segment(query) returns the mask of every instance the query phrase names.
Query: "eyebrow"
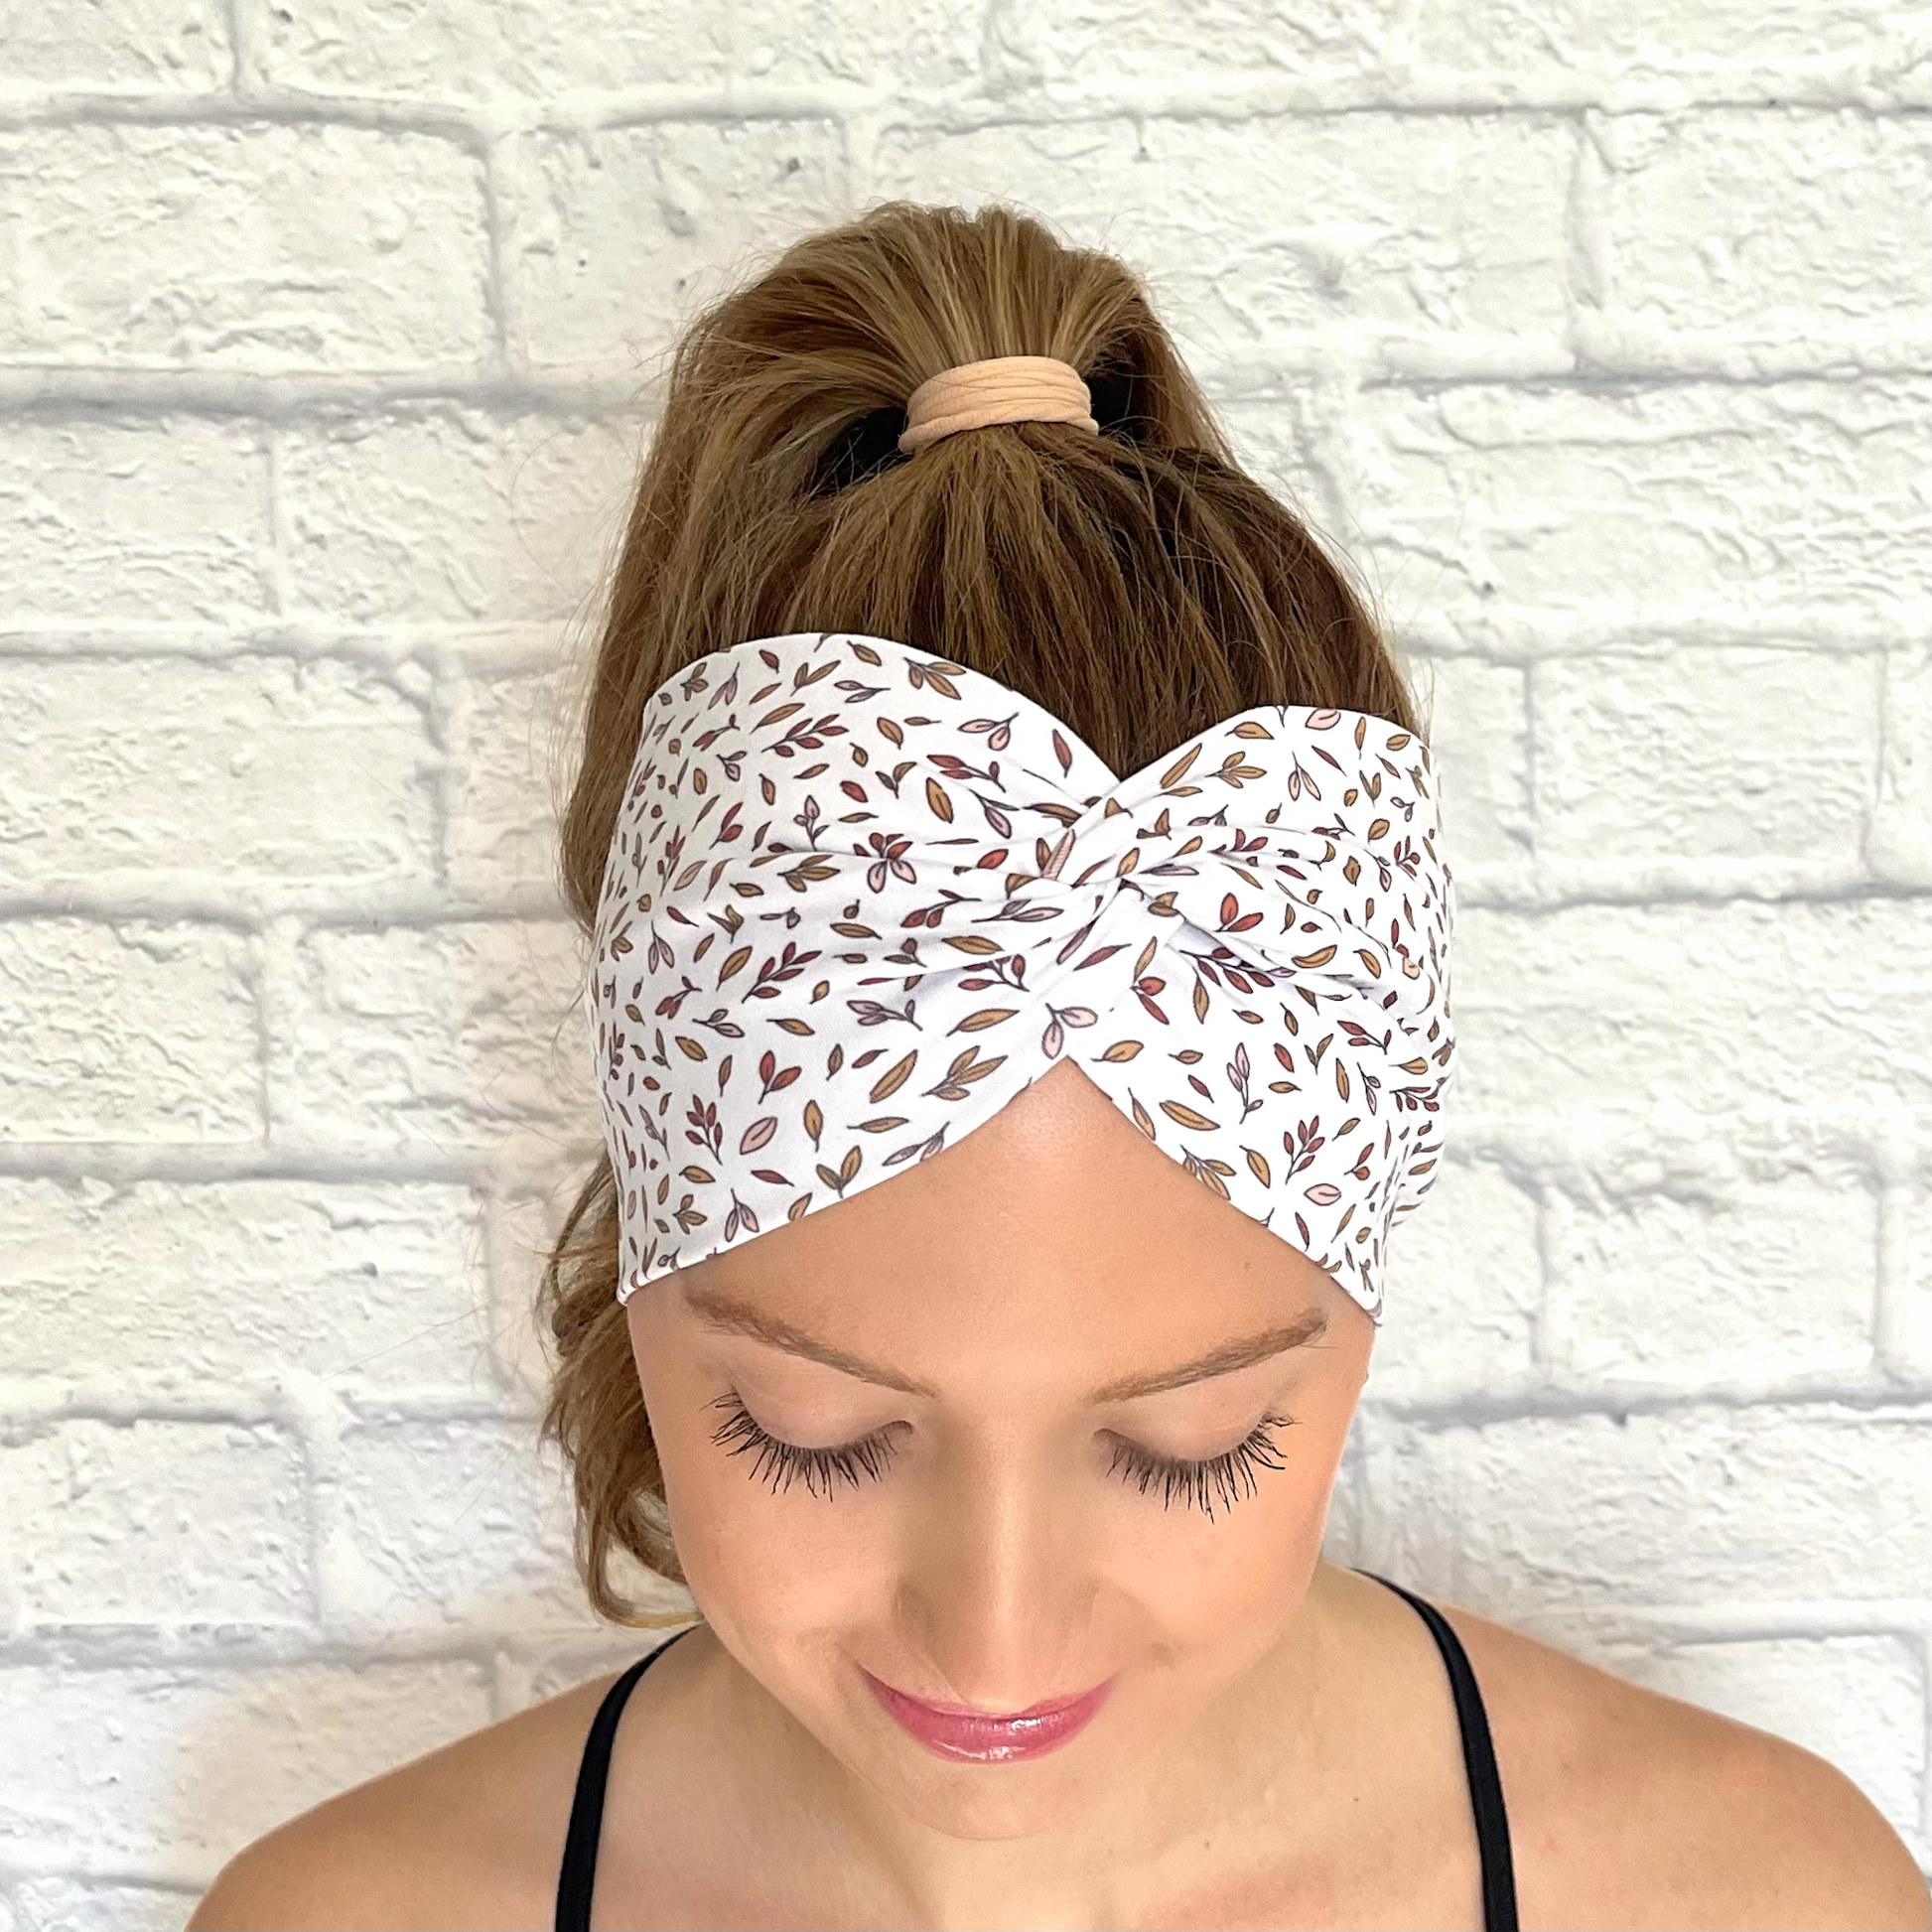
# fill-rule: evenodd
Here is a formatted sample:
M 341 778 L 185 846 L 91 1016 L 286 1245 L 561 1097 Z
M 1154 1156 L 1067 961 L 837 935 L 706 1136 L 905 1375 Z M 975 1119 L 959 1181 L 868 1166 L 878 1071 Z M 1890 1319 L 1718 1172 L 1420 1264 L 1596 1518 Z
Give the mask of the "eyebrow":
M 741 1334 L 870 1383 L 929 1399 L 939 1400 L 936 1389 L 822 1341 L 781 1318 L 763 1312 L 717 1291 L 687 1292 L 687 1305 L 702 1323 L 718 1331 Z M 1234 1372 L 1318 1340 L 1327 1331 L 1327 1315 L 1318 1310 L 1309 1310 L 1289 1323 L 1226 1344 L 1188 1363 L 1116 1380 L 1093 1392 L 1087 1400 L 1093 1405 L 1117 1403 L 1165 1392 Z
M 1094 1392 L 1089 1401 L 1095 1404 L 1118 1403 L 1186 1386 L 1255 1365 L 1287 1351 L 1313 1343 L 1327 1330 L 1327 1314 L 1317 1310 L 1309 1310 L 1287 1324 L 1226 1344 L 1189 1363 L 1150 1373 L 1122 1378 Z
M 826 1343 L 778 1317 L 767 1314 L 715 1290 L 701 1293 L 687 1291 L 687 1304 L 703 1324 L 716 1330 L 744 1335 L 870 1383 L 937 1401 L 937 1390 Z

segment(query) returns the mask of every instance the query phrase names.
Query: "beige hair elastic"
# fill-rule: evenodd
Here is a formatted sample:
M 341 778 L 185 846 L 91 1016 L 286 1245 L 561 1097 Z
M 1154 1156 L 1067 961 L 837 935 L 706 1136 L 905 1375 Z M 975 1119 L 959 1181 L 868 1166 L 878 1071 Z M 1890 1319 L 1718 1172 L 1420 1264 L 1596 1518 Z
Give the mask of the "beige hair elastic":
M 906 407 L 907 426 L 897 442 L 905 455 L 961 430 L 1026 421 L 1068 423 L 1098 435 L 1087 384 L 1071 365 L 1055 357 L 1017 355 L 991 358 L 954 366 L 922 382 L 911 395 Z

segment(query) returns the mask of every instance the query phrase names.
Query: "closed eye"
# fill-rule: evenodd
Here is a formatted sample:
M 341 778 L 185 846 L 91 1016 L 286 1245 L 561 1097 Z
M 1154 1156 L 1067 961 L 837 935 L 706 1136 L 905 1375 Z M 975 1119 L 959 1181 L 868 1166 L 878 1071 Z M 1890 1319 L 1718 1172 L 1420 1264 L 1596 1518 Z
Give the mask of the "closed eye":
M 1210 1458 L 1192 1459 L 1166 1456 L 1116 1436 L 1108 1472 L 1134 1485 L 1143 1496 L 1159 1493 L 1164 1509 L 1177 1504 L 1202 1510 L 1211 1521 L 1218 1507 L 1224 1515 L 1238 1500 L 1255 1495 L 1257 1472 L 1285 1468 L 1277 1433 L 1293 1426 L 1294 1418 L 1267 1413 L 1245 1439 L 1231 1449 Z
M 716 1399 L 711 1406 L 725 1412 L 726 1418 L 711 1439 L 731 1454 L 753 1456 L 750 1473 L 777 1494 L 800 1482 L 809 1494 L 830 1496 L 843 1484 L 856 1489 L 862 1481 L 877 1480 L 883 1474 L 897 1448 L 896 1423 L 848 1444 L 824 1448 L 805 1448 L 776 1438 L 755 1420 L 734 1390 Z

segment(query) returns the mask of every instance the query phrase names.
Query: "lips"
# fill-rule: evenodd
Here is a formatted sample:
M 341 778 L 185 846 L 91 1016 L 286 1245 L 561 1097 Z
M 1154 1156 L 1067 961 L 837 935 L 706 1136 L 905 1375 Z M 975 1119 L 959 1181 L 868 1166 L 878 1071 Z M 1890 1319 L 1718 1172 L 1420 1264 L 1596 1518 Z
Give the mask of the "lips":
M 866 1679 L 881 1703 L 914 1738 L 941 1757 L 979 1763 L 1014 1762 L 1046 1754 L 1069 1741 L 1097 1714 L 1110 1688 L 1111 1680 L 1075 1697 L 1044 1703 L 1017 1713 L 993 1714 L 966 1707 L 934 1704 L 899 1692 L 865 1671 Z

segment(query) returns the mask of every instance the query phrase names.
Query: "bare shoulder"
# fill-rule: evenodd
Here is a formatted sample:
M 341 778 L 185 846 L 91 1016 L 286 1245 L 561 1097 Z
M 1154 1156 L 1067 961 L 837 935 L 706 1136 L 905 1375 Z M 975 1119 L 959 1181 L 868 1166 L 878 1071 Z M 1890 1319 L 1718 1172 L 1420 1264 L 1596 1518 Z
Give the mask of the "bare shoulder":
M 1640 1687 L 1467 1611 L 1447 1611 L 1467 1649 L 1488 1706 L 1507 1804 L 1524 1921 L 1546 1926 L 1874 1928 L 1913 1932 L 1932 1926 L 1932 1898 L 1910 1853 L 1879 1812 L 1843 1772 L 1796 1744 Z
M 549 1923 L 578 1765 L 595 1711 L 618 1672 L 598 1676 L 328 1799 L 248 1844 L 223 1867 L 198 1905 L 186 1931 L 362 1928 L 510 1928 Z

